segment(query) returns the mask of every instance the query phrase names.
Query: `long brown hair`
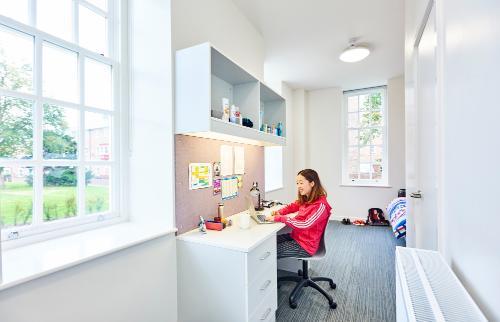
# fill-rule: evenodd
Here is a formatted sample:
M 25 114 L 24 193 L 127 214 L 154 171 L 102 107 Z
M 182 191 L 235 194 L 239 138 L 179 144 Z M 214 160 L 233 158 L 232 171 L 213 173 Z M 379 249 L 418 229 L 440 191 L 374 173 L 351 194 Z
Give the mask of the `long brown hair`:
M 309 195 L 310 196 L 302 195 L 298 192 L 298 199 L 299 204 L 310 203 L 314 202 L 319 198 L 323 196 L 327 196 L 326 190 L 322 187 L 321 182 L 318 175 L 316 171 L 311 169 L 306 169 L 299 171 L 297 175 L 303 176 L 306 180 L 310 182 L 315 182 Z

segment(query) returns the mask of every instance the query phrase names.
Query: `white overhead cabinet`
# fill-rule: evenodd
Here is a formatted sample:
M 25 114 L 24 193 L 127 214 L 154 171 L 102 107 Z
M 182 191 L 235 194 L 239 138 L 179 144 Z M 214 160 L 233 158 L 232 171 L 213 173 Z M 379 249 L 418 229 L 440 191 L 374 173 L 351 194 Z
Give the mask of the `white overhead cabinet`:
M 175 88 L 175 103 L 176 107 L 175 120 L 176 134 L 181 134 L 263 146 L 286 145 L 285 128 L 286 114 L 285 99 L 273 91 L 249 73 L 214 48 L 208 42 L 177 51 L 176 55 Z M 224 114 L 224 105 L 229 116 Z M 249 127 L 251 121 L 253 126 Z

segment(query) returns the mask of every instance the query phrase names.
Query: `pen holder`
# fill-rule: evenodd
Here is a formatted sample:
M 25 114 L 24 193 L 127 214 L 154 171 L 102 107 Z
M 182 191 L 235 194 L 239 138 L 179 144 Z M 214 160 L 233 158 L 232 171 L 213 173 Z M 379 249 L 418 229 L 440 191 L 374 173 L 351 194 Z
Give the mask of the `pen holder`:
M 238 220 L 239 225 L 240 229 L 248 229 L 250 226 L 250 216 L 247 212 L 240 214 Z

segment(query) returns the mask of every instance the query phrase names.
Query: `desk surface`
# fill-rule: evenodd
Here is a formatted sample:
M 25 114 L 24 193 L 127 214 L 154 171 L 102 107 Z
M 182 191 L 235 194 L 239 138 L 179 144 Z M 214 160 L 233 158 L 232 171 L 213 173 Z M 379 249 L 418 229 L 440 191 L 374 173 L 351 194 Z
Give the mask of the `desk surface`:
M 248 252 L 256 247 L 270 236 L 278 231 L 285 226 L 283 223 L 263 224 L 258 224 L 252 219 L 250 219 L 250 227 L 247 229 L 240 229 L 238 223 L 239 216 L 242 212 L 229 217 L 232 221 L 233 225 L 221 231 L 207 230 L 206 234 L 202 233 L 197 228 L 178 236 L 178 240 L 202 244 L 244 252 Z M 269 213 L 271 209 L 265 209 L 264 214 Z M 281 207 L 273 207 L 272 210 L 278 209 Z

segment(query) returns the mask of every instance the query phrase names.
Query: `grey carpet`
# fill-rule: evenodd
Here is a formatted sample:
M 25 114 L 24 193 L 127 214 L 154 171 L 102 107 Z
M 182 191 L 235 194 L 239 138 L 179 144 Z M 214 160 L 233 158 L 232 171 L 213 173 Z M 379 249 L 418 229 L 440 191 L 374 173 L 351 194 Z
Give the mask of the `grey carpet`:
M 296 284 L 292 282 L 284 282 L 278 292 L 278 300 L 277 321 L 298 321 L 302 322 L 337 321 L 396 321 L 395 294 L 395 279 L 394 254 L 396 245 L 403 246 L 405 241 L 397 241 L 393 236 L 390 227 L 379 227 L 344 225 L 337 221 L 331 221 L 328 227 L 326 236 L 327 254 L 323 260 L 314 262 L 311 272 L 311 276 L 320 276 L 331 277 L 338 286 L 335 290 L 330 289 L 327 282 L 319 282 L 332 296 L 338 305 L 337 309 L 330 309 L 327 300 L 318 292 L 310 287 L 304 288 L 296 309 L 291 309 L 288 304 L 288 296 Z

